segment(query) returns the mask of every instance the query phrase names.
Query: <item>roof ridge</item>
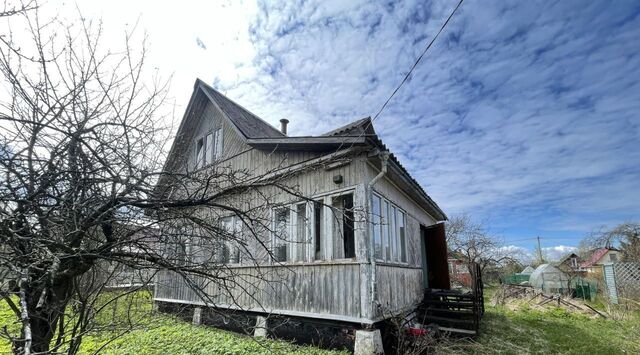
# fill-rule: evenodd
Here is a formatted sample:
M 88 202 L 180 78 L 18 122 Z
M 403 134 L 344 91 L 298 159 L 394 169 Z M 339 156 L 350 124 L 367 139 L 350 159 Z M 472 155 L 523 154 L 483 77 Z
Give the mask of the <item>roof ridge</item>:
M 346 131 L 348 131 L 359 126 L 362 126 L 365 122 L 369 121 L 370 122 L 371 121 L 371 117 L 369 115 L 368 117 L 362 118 L 348 123 L 344 125 L 330 131 L 320 135 L 323 136 L 329 136 L 336 135 L 341 132 Z M 366 126 L 365 129 L 367 128 Z

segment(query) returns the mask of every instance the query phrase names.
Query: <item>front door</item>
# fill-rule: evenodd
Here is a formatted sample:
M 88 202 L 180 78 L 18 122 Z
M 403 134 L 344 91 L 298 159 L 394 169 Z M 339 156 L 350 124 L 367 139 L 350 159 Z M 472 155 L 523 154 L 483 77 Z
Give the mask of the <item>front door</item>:
M 444 223 L 440 223 L 427 227 L 421 227 L 421 233 L 423 246 L 423 270 L 427 272 L 425 287 L 436 289 L 450 289 L 450 283 L 448 265 L 448 251 L 447 247 Z

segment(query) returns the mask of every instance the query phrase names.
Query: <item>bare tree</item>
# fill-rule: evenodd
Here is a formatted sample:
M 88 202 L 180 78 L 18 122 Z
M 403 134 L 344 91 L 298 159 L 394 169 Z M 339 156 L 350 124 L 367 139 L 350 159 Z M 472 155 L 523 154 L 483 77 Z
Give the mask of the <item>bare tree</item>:
M 451 252 L 461 255 L 466 261 L 479 264 L 482 271 L 491 265 L 500 265 L 505 262 L 518 260 L 519 255 L 515 255 L 514 251 L 504 248 L 501 240 L 497 237 L 490 234 L 483 225 L 472 220 L 470 216 L 466 214 L 451 217 L 447 223 L 446 236 L 447 240 L 447 244 Z
M 101 25 L 81 19 L 75 25 L 65 25 L 54 19 L 43 20 L 36 10 L 4 18 L 15 22 L 10 28 L 25 28 L 21 33 L 8 33 L 0 42 L 0 69 L 3 91 L 0 102 L 0 296 L 13 311 L 20 326 L 20 334 L 4 331 L 3 336 L 13 341 L 15 353 L 78 352 L 83 336 L 94 327 L 97 314 L 122 294 L 103 295 L 114 270 L 110 265 L 121 265 L 136 270 L 170 270 L 180 275 L 198 290 L 204 301 L 209 297 L 203 285 L 212 283 L 231 288 L 232 272 L 223 263 L 231 257 L 256 262 L 275 257 L 265 245 L 260 256 L 247 246 L 249 240 L 259 244 L 258 234 L 271 227 L 269 216 L 274 195 L 287 194 L 301 198 L 294 188 L 285 183 L 294 172 L 258 176 L 246 171 L 234 171 L 213 165 L 206 173 L 181 169 L 163 170 L 164 146 L 168 136 L 163 124 L 168 111 L 164 105 L 168 83 L 145 69 L 145 38 L 126 32 L 123 50 L 101 48 L 102 30 Z M 235 216 L 234 226 L 224 225 L 224 217 Z
M 582 249 L 592 249 L 606 247 L 616 247 L 620 249 L 624 256 L 625 260 L 630 261 L 640 261 L 640 223 L 634 222 L 624 222 L 612 228 L 602 227 L 592 233 L 581 242 Z

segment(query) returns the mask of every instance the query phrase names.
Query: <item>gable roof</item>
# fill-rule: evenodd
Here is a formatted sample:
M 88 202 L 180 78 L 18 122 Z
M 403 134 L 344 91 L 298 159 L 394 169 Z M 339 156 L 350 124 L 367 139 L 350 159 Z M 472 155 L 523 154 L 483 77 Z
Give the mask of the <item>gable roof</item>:
M 612 250 L 617 252 L 617 249 L 612 248 L 608 248 L 604 247 L 606 248 L 600 248 L 594 251 L 588 260 L 582 263 L 581 267 L 585 268 L 587 267 L 591 267 L 597 264 L 602 258 L 608 252 Z
M 198 78 L 194 85 L 194 91 L 164 166 L 164 171 L 171 171 L 174 164 L 175 156 L 184 149 L 183 145 L 189 141 L 188 125 L 202 100 L 198 98 L 199 93 L 204 94 L 209 101 L 219 108 L 232 125 L 240 134 L 246 143 L 253 148 L 272 151 L 279 150 L 305 150 L 322 152 L 357 146 L 370 146 L 384 151 L 388 149 L 376 134 L 370 117 L 360 119 L 319 136 L 291 137 L 285 135 L 265 121 L 225 96 Z M 446 215 L 418 183 L 400 163 L 394 154 L 390 154 L 390 170 L 396 173 L 400 178 L 400 182 L 418 192 L 411 196 L 437 220 L 447 220 Z M 157 187 L 163 182 L 162 176 Z
M 571 258 L 575 257 L 579 259 L 580 258 L 576 253 L 572 252 L 567 254 L 558 261 L 557 264 L 561 264 L 565 262 Z
M 266 122 L 240 105 L 231 100 L 210 86 L 200 79 L 196 79 L 196 85 L 201 87 L 207 97 L 219 107 L 244 136 L 246 138 L 275 138 L 286 137 L 283 133 Z

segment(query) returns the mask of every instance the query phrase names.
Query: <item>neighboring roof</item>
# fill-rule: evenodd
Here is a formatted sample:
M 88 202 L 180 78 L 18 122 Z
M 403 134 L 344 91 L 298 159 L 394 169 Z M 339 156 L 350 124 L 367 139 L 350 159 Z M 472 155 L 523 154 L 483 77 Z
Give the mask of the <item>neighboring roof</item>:
M 205 93 L 227 116 L 246 138 L 264 138 L 285 137 L 285 135 L 275 128 L 263 120 L 240 105 L 231 100 L 198 78 L 195 85 L 200 85 Z
M 613 248 L 608 248 L 604 247 L 606 248 L 600 248 L 594 251 L 589 259 L 581 264 L 581 267 L 585 268 L 590 267 L 591 267 L 597 264 L 607 252 L 612 251 L 617 251 L 617 249 Z
M 575 257 L 579 259 L 580 258 L 577 254 L 572 252 L 573 253 L 569 253 L 560 259 L 557 264 L 561 264 L 565 262 L 571 258 Z

